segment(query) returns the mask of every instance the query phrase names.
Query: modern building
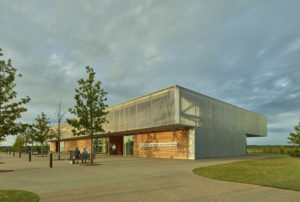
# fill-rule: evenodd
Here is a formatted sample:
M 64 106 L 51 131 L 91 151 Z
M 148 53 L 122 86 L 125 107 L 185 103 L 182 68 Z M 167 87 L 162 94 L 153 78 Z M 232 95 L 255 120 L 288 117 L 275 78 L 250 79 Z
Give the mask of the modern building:
M 110 155 L 132 155 L 138 157 L 163 158 L 184 159 L 192 159 L 216 157 L 235 156 L 245 155 L 247 142 L 247 137 L 262 137 L 267 136 L 267 119 L 263 116 L 232 105 L 179 86 L 175 85 L 111 107 L 106 109 L 110 112 L 107 116 L 109 123 L 104 125 L 105 132 L 100 134 L 95 134 L 94 145 L 96 153 L 102 153 Z M 91 139 L 87 136 L 72 136 L 71 127 L 66 123 L 62 125 L 61 145 L 61 151 L 65 151 L 74 150 L 76 146 L 81 150 L 85 147 L 90 153 L 90 143 Z M 57 141 L 51 140 L 50 147 L 51 151 L 57 151 Z M 118 146 L 118 152 L 112 152 L 112 145 Z

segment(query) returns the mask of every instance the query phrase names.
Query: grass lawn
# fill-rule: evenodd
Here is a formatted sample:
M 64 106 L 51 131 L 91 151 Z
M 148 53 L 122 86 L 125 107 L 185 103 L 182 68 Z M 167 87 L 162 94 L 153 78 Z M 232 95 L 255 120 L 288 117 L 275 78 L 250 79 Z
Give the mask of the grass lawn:
M 260 185 L 279 188 L 294 190 L 300 191 L 300 158 L 288 157 L 281 158 L 275 158 L 261 159 L 223 164 L 197 168 L 192 171 L 198 175 L 218 180 L 237 182 L 243 183 Z
M 10 202 L 14 201 L 38 202 L 39 200 L 39 196 L 31 192 L 24 191 L 20 190 L 0 190 L 0 201 L 6 201 Z

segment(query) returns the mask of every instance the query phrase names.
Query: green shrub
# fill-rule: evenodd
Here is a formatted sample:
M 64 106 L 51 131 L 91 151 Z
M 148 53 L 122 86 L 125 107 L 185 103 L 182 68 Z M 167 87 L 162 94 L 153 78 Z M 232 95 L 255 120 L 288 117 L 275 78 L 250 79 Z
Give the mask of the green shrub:
M 259 153 L 270 154 L 268 153 L 277 154 L 289 154 L 295 150 L 300 149 L 299 147 L 295 146 L 283 145 L 285 146 L 275 145 L 276 146 L 270 145 L 257 146 L 253 146 L 249 145 L 251 146 L 247 146 L 247 153 Z
M 281 146 L 280 149 L 280 154 L 284 154 L 285 152 L 285 148 Z
M 300 157 L 300 150 L 299 152 L 298 148 L 295 149 L 291 151 L 289 151 L 289 155 L 295 157 Z
M 41 151 L 41 146 L 39 145 L 36 145 L 32 146 L 27 146 L 26 149 L 27 147 L 27 151 L 29 151 L 36 152 Z M 43 146 L 43 151 L 50 151 L 50 146 L 51 145 L 47 144 Z M 20 151 L 14 148 L 15 147 L 10 147 L 9 151 Z M 24 148 L 23 146 L 21 151 L 23 152 L 25 151 L 25 146 Z

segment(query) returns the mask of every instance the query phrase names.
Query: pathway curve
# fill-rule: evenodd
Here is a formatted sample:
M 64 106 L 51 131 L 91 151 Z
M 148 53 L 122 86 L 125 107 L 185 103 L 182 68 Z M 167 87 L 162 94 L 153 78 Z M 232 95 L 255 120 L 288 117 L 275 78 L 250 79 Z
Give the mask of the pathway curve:
M 243 160 L 270 157 L 269 155 L 255 155 L 231 158 L 205 159 L 192 161 L 188 160 L 150 159 L 145 158 L 97 156 L 96 163 L 102 164 L 101 166 L 89 167 L 78 165 L 73 165 L 67 160 L 53 162 L 53 168 L 49 168 L 48 157 L 33 157 L 32 162 L 29 163 L 25 154 L 20 158 L 5 154 L 0 154 L 0 169 L 14 169 L 14 172 L 6 173 L 0 173 L 0 189 L 20 189 L 34 192 L 40 196 L 41 202 L 46 201 L 153 201 L 262 201 L 299 201 L 300 197 L 300 192 L 238 183 L 219 181 L 202 177 L 192 173 L 193 168 L 204 166 Z M 68 158 L 66 154 L 64 158 Z

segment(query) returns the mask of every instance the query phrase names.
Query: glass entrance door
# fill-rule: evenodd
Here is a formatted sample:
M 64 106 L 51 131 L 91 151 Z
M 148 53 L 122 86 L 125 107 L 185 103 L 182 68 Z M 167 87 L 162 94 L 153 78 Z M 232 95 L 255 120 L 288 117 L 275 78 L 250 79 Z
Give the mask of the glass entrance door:
M 123 140 L 124 147 L 123 145 L 124 153 L 123 151 L 124 155 L 125 156 L 131 156 L 135 153 L 133 153 L 134 140 L 134 136 L 132 135 L 128 135 L 130 136 L 124 136 L 124 142 Z

